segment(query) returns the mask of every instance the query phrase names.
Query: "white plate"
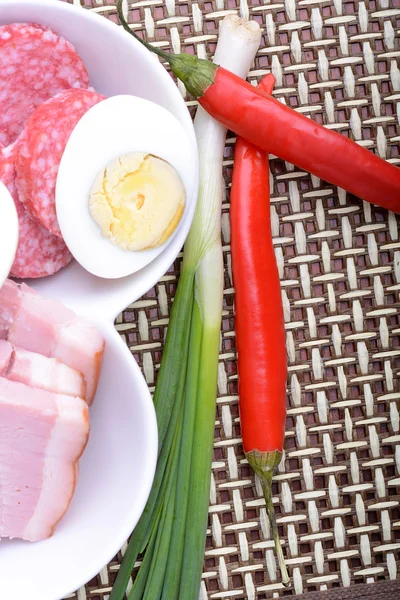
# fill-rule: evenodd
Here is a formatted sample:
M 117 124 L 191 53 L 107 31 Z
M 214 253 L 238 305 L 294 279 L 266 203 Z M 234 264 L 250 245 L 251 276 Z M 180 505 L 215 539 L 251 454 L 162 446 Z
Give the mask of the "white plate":
M 106 340 L 105 359 L 98 392 L 93 406 L 90 411 L 91 431 L 89 442 L 80 462 L 80 470 L 76 492 L 67 513 L 58 525 L 52 538 L 38 543 L 31 543 L 18 540 L 2 540 L 0 546 L 0 579 L 2 583 L 2 598 L 9 600 L 56 600 L 63 598 L 97 574 L 102 567 L 113 557 L 125 541 L 138 519 L 145 505 L 153 479 L 157 450 L 157 429 L 148 389 L 136 363 L 126 345 L 109 323 L 101 328 Z
M 107 345 L 99 392 L 91 409 L 91 434 L 88 446 L 82 458 L 80 475 L 75 496 L 69 510 L 51 539 L 36 544 L 3 540 L 0 544 L 0 579 L 1 599 L 14 600 L 60 600 L 95 576 L 118 551 L 138 521 L 150 491 L 156 463 L 157 445 L 156 419 L 149 391 L 136 363 L 112 324 L 117 314 L 153 286 L 168 269 L 181 249 L 193 217 L 195 202 L 192 202 L 176 234 L 161 254 L 147 266 L 131 276 L 116 280 L 99 279 L 89 274 L 75 262 L 54 276 L 32 283 L 41 293 L 59 299 L 77 312 L 90 318 L 103 332 Z M 180 93 L 165 70 L 156 59 L 128 34 L 103 17 L 82 8 L 53 0 L 0 0 L 0 24 L 18 21 L 38 22 L 51 27 L 75 44 L 87 67 L 94 87 L 104 95 L 132 94 L 151 100 L 163 106 L 179 119 L 195 147 L 195 138 L 191 120 Z M 197 190 L 198 172 L 192 189 Z

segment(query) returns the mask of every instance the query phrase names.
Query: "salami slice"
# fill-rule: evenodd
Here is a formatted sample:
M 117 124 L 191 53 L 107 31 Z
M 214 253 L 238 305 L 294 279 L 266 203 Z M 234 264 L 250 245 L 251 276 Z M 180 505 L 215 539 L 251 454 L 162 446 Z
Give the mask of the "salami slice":
M 51 234 L 32 219 L 22 203 L 18 199 L 15 183 L 15 172 L 13 152 L 8 149 L 0 150 L 0 180 L 6 185 L 14 200 L 18 214 L 19 228 L 19 241 L 16 256 L 11 269 L 11 276 L 18 278 L 36 278 L 43 277 L 53 274 L 70 262 L 72 257 L 63 240 Z
M 16 181 L 19 198 L 32 215 L 42 226 L 55 235 L 61 236 L 56 214 L 55 199 L 55 188 L 59 165 L 67 142 L 75 126 L 83 115 L 94 105 L 105 98 L 93 91 L 77 89 L 70 89 L 55 96 L 38 107 L 28 120 L 17 142 L 17 150 L 16 167 L 17 177 Z
M 17 137 L 21 131 L 27 119 L 37 106 L 60 92 L 70 88 L 87 88 L 89 84 L 89 79 L 85 66 L 73 46 L 66 40 L 48 28 L 36 24 L 24 23 L 14 23 L 0 27 L 0 143 L 5 146 L 11 144 Z

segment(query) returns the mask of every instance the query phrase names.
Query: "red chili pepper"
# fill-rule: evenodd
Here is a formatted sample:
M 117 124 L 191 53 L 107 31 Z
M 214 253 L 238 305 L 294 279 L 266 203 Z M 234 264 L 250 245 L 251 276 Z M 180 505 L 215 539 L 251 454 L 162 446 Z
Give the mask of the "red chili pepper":
M 245 81 L 225 69 L 206 60 L 187 54 L 170 54 L 152 46 L 137 36 L 129 27 L 122 13 L 122 0 L 118 0 L 117 7 L 122 26 L 150 50 L 168 62 L 174 74 L 182 80 L 188 90 L 214 118 L 236 133 L 260 148 L 292 163 L 326 181 L 342 188 L 363 199 L 395 212 L 400 212 L 400 169 L 378 157 L 370 151 L 343 135 L 328 129 L 283 104 L 271 96 L 261 92 Z
M 273 247 L 270 216 L 269 164 L 267 154 L 238 136 L 235 147 L 233 176 L 230 203 L 232 267 L 235 290 L 235 326 L 238 355 L 239 397 L 240 416 L 244 451 L 251 466 L 260 478 L 264 492 L 267 510 L 270 519 L 284 585 L 288 584 L 289 580 L 280 543 L 272 501 L 271 483 L 274 470 L 281 460 L 285 433 L 287 368 L 286 339 L 279 276 Z M 267 76 L 258 85 L 261 90 L 271 92 L 275 81 L 274 76 Z
M 363 199 L 393 211 L 400 212 L 400 169 L 382 159 L 343 135 L 328 129 L 283 104 L 271 96 L 261 93 L 251 85 L 220 67 L 216 70 L 214 81 L 205 91 L 199 102 L 211 115 L 230 129 L 259 147 L 305 170 L 330 183 L 334 184 Z

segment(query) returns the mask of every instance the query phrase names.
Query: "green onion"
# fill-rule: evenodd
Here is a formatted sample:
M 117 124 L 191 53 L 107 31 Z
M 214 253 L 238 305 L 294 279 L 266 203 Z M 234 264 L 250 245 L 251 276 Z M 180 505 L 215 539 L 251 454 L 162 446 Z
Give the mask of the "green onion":
M 222 169 L 226 130 L 199 107 L 196 115 L 195 126 L 200 158 L 200 188 L 194 220 L 185 245 L 182 270 L 170 317 L 166 342 L 154 397 L 159 429 L 159 456 L 154 484 L 145 510 L 131 538 L 109 600 L 122 600 L 138 554 L 145 551 L 143 562 L 129 595 L 129 600 L 197 600 L 203 564 L 207 525 L 216 405 L 216 394 L 224 277 L 221 238 L 221 206 L 224 190 Z M 260 30 L 256 22 L 245 22 L 233 14 L 223 19 L 214 61 L 242 77 L 246 76 L 259 46 Z M 118 0 L 118 12 L 123 26 L 134 35 L 127 24 L 122 11 L 122 0 Z

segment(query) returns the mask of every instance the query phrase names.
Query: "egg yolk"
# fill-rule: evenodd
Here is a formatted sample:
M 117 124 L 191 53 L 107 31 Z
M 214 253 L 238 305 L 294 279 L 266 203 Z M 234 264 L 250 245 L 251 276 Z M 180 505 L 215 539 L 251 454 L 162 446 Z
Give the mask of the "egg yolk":
M 89 194 L 89 208 L 91 216 L 99 226 L 103 235 L 115 244 L 128 251 L 138 251 L 153 248 L 163 244 L 172 235 L 182 216 L 186 200 L 184 186 L 176 170 L 167 162 L 150 154 L 133 152 L 114 159 L 97 177 Z

